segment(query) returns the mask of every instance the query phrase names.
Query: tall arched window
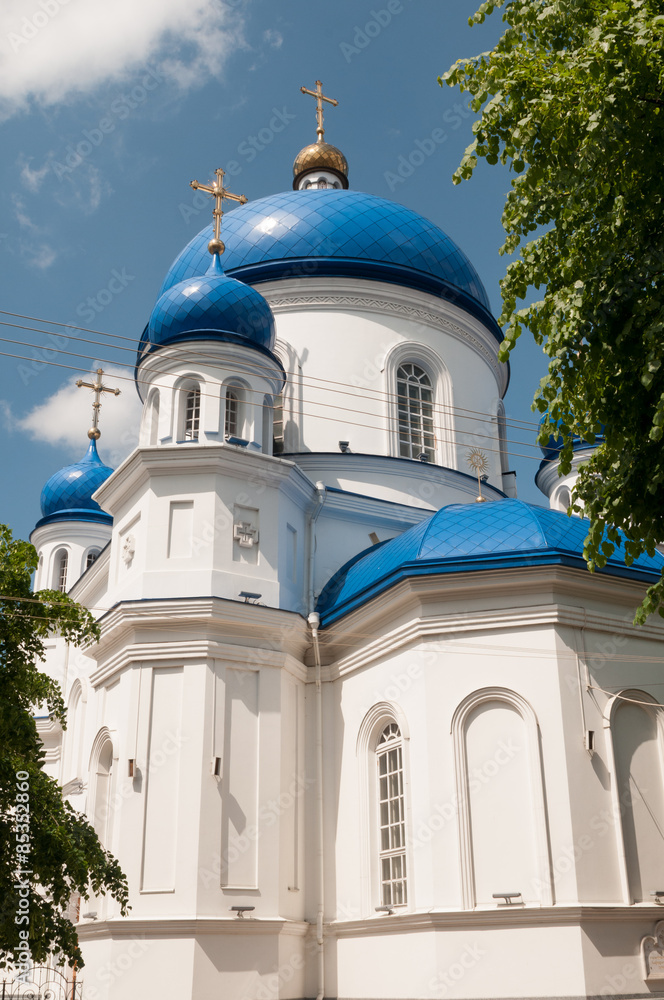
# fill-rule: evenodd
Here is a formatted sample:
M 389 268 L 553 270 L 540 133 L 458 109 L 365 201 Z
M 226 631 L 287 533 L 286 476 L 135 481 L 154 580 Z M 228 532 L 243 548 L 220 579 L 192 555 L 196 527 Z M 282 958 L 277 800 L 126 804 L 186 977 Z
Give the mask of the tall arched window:
M 155 390 L 150 398 L 149 407 L 149 435 L 148 439 L 150 446 L 158 445 L 159 418 L 160 406 L 160 395 L 158 390 Z
M 401 457 L 419 459 L 424 455 L 428 461 L 433 461 L 435 456 L 435 440 L 433 415 L 434 395 L 431 379 L 425 370 L 413 362 L 406 362 L 399 365 L 397 372 L 397 392 L 399 453 Z
M 200 411 L 200 402 L 201 394 L 199 388 L 192 388 L 186 391 L 184 430 L 184 440 L 198 440 L 199 433 Z
M 273 455 L 281 454 L 284 450 L 284 397 L 282 392 L 274 398 L 273 409 Z
M 396 722 L 389 722 L 381 732 L 376 748 L 378 779 L 379 834 L 380 840 L 379 854 L 381 897 L 381 905 L 403 905 L 407 903 L 404 779 L 401 732 Z
M 56 557 L 56 565 L 55 588 L 62 592 L 66 592 L 67 586 L 68 554 L 66 550 L 62 550 Z
M 89 569 L 94 563 L 97 559 L 100 553 L 99 549 L 94 548 L 89 551 L 86 558 L 86 563 L 85 570 Z
M 226 395 L 225 415 L 224 432 L 226 437 L 234 437 L 238 436 L 239 430 L 239 409 L 240 403 L 238 390 L 234 388 L 228 388 Z

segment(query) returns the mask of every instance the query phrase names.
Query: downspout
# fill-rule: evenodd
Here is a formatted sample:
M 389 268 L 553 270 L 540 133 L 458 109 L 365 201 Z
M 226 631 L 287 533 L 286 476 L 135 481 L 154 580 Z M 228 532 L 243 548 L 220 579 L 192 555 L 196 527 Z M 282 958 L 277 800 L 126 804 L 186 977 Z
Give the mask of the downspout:
M 316 505 L 310 517 L 309 526 L 309 560 L 307 585 L 308 593 L 308 608 L 310 613 L 313 613 L 315 605 L 314 582 L 314 571 L 316 544 L 315 528 L 316 522 L 321 511 L 326 498 L 326 486 L 320 481 L 315 484 L 316 492 Z
M 308 615 L 308 623 L 311 629 L 315 662 L 316 722 L 316 801 L 317 811 L 318 901 L 316 925 L 318 984 L 316 1000 L 323 1000 L 325 992 L 324 924 L 324 837 L 323 764 L 323 748 L 322 731 L 323 721 L 320 649 L 318 639 L 318 630 L 320 623 L 319 613 L 313 612 Z M 319 511 L 322 505 L 322 499 L 317 510 Z

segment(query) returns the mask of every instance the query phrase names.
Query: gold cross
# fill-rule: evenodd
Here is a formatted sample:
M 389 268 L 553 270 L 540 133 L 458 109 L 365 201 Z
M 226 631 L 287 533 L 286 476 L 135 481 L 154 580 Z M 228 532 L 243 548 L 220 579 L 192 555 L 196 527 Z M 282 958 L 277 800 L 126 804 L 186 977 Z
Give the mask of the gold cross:
M 194 190 L 200 190 L 212 195 L 215 200 L 215 207 L 213 211 L 214 221 L 214 238 L 208 245 L 208 249 L 211 254 L 223 254 L 225 247 L 220 238 L 221 221 L 223 213 L 223 198 L 246 204 L 247 200 L 246 196 L 233 194 L 223 187 L 223 181 L 225 174 L 223 169 L 217 168 L 215 172 L 217 179 L 216 184 L 204 185 L 195 180 L 189 183 Z
M 121 394 L 120 389 L 107 387 L 102 384 L 103 368 L 97 370 L 97 379 L 95 383 L 87 383 L 80 379 L 76 381 L 77 387 L 85 387 L 93 390 L 95 394 L 95 399 L 93 403 L 93 424 L 88 433 L 88 437 L 95 440 L 99 439 L 101 433 L 98 427 L 101 394 L 105 392 L 113 393 L 116 397 Z
M 322 81 L 316 80 L 316 91 L 310 90 L 304 87 L 300 88 L 302 93 L 316 98 L 317 108 L 316 112 L 317 120 L 317 126 L 318 142 L 322 142 L 324 133 L 323 120 L 323 100 L 334 106 L 338 106 L 338 101 L 325 96 L 322 91 Z

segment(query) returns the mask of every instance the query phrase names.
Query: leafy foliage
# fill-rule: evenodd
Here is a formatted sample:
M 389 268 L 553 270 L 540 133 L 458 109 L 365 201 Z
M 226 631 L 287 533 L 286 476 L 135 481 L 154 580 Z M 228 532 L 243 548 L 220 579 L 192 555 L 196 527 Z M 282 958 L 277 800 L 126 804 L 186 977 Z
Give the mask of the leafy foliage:
M 626 563 L 664 540 L 664 353 L 663 275 L 664 271 L 664 209 L 661 165 L 664 151 L 664 11 L 661 0 L 514 0 L 483 4 L 470 23 L 480 23 L 500 7 L 506 28 L 494 50 L 458 62 L 438 80 L 471 93 L 473 110 L 480 115 L 473 127 L 475 137 L 453 178 L 456 183 L 471 177 L 480 157 L 490 164 L 507 164 L 514 175 L 501 219 L 507 235 L 501 253 L 520 252 L 501 283 L 506 334 L 501 356 L 505 361 L 522 331 L 528 328 L 550 357 L 548 376 L 540 383 L 534 406 L 545 415 L 539 439 L 544 445 L 552 434 L 563 439 L 561 474 L 571 470 L 573 434 L 591 443 L 602 429 L 605 437 L 578 476 L 574 508 L 592 519 L 585 550 L 590 568 L 599 567 L 621 542 L 617 528 L 624 530 Z M 635 620 L 642 622 L 655 609 L 664 617 L 664 579 L 649 589 Z M 532 289 L 544 289 L 540 300 L 517 309 Z
M 37 668 L 45 653 L 45 640 L 55 632 L 78 646 L 98 636 L 98 628 L 89 612 L 58 591 L 45 590 L 33 595 L 30 576 L 37 566 L 37 553 L 29 543 L 14 540 L 8 527 L 0 525 L 0 965 L 19 964 L 21 944 L 27 939 L 32 961 L 40 964 L 52 953 L 59 953 L 70 963 L 82 964 L 75 927 L 65 916 L 71 896 L 76 892 L 87 898 L 90 888 L 96 894 L 108 892 L 119 902 L 123 915 L 127 910 L 127 882 L 116 860 L 103 849 L 92 826 L 63 800 L 58 783 L 43 771 L 44 754 L 33 715 L 37 708 L 44 705 L 51 717 L 66 726 L 65 708 L 58 684 Z M 29 831 L 29 853 L 21 854 L 16 848 L 26 826 Z M 17 920 L 27 910 L 20 889 L 28 881 L 29 921 Z M 22 808 L 28 796 L 29 821 Z

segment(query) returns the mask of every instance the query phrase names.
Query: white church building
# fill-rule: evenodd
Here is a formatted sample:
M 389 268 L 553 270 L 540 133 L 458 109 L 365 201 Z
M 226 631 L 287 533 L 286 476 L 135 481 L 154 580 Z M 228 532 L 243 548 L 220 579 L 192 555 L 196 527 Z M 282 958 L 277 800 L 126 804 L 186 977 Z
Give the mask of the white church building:
M 318 140 L 296 156 L 293 189 L 239 206 L 220 221 L 223 175 L 217 174 L 215 224 L 193 238 L 172 263 L 139 344 L 134 379 L 143 404 L 139 446 L 114 472 L 101 463 L 94 424 L 86 457 L 48 479 L 32 541 L 41 557 L 34 588 L 59 587 L 93 611 L 102 630 L 99 643 L 81 652 L 53 638 L 46 668 L 60 680 L 68 709 L 67 731 L 40 719 L 48 768 L 73 806 L 85 813 L 128 877 L 132 911 L 124 918 L 111 898 L 82 900 L 78 917 L 84 1000 L 235 1000 L 664 997 L 664 686 L 661 620 L 630 624 L 645 587 L 659 577 L 663 558 L 642 556 L 627 569 L 619 551 L 591 575 L 581 554 L 588 523 L 565 513 L 574 476 L 558 479 L 556 443 L 546 450 L 537 480 L 547 498 L 541 507 L 518 500 L 507 451 L 503 401 L 509 370 L 497 358 L 501 335 L 478 274 L 463 252 L 438 226 L 396 203 L 349 189 L 347 159 L 324 139 L 319 115 Z

